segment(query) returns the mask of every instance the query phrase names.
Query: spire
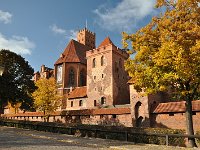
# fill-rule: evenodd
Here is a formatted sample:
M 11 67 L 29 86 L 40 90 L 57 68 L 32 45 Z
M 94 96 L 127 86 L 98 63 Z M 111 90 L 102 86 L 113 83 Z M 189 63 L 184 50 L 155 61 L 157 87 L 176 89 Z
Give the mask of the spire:
M 85 26 L 87 29 L 87 18 L 86 21 L 86 26 Z

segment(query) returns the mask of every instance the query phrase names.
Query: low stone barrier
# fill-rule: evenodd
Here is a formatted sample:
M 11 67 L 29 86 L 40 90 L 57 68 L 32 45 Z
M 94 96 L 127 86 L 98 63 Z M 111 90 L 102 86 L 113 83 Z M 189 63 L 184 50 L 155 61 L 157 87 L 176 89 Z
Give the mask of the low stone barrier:
M 87 125 L 67 126 L 66 124 L 51 122 L 44 122 L 30 121 L 16 120 L 0 119 L 0 125 L 3 126 L 22 128 L 34 130 L 50 132 L 66 134 L 84 137 L 89 137 L 98 138 L 109 139 L 118 140 L 129 141 L 137 143 L 156 144 L 161 145 L 168 144 L 166 145 L 181 146 L 185 146 L 185 138 L 176 136 L 177 137 L 168 137 L 169 134 L 174 134 L 172 135 L 179 134 L 184 134 L 183 130 L 166 129 L 152 128 L 141 128 L 119 127 L 107 126 L 91 125 Z M 166 136 L 167 134 L 167 138 L 166 140 Z

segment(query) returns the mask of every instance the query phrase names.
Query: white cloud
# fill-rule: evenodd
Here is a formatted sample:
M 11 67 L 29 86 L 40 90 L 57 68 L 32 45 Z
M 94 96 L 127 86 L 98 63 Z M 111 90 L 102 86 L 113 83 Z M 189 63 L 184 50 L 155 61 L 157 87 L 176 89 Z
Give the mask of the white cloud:
M 0 49 L 6 49 L 14 52 L 18 54 L 29 54 L 30 56 L 31 52 L 31 48 L 32 50 L 35 46 L 36 45 L 32 42 L 26 37 L 16 36 L 12 36 L 11 38 L 7 38 L 2 34 L 0 32 Z
M 106 29 L 111 31 L 118 30 L 120 31 L 125 30 L 130 30 L 131 28 L 135 28 L 141 20 L 145 19 L 148 15 L 152 15 L 154 12 L 154 10 L 155 0 L 122 0 L 121 2 L 116 5 L 116 7 L 112 8 L 106 7 L 105 5 L 103 6 L 98 7 L 94 12 L 98 17 L 97 22 L 100 26 Z
M 12 14 L 8 12 L 3 12 L 5 11 L 0 10 L 0 22 L 4 22 L 2 23 L 7 24 L 11 22 Z
M 50 30 L 54 33 L 57 34 L 62 35 L 67 39 L 72 39 L 76 40 L 77 38 L 77 31 L 72 29 L 70 30 L 66 30 L 59 27 L 55 24 L 54 24 L 50 26 Z
M 73 30 L 69 30 L 68 32 L 67 30 L 66 38 L 68 39 L 72 39 L 77 40 L 77 31 Z
M 56 24 L 54 24 L 50 26 L 51 31 L 55 33 L 56 34 L 66 34 L 66 30 L 63 29 L 58 27 Z

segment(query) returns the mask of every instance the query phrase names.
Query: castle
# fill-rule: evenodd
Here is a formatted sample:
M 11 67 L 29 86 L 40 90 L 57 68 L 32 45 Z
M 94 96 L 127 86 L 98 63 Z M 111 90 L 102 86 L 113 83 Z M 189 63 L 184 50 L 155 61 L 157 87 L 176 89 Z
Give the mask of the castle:
M 171 102 L 170 99 L 166 93 L 158 93 L 154 95 L 145 95 L 142 93 L 138 93 L 134 88 L 134 82 L 129 77 L 124 67 L 124 61 L 129 58 L 127 52 L 115 46 L 109 37 L 105 38 L 97 48 L 95 44 L 96 34 L 85 28 L 78 32 L 77 37 L 77 41 L 72 39 L 62 53 L 54 65 L 54 70 L 46 67 L 42 64 L 40 72 L 36 72 L 33 79 L 36 81 L 40 78 L 47 78 L 54 77 L 58 86 L 58 93 L 63 96 L 62 105 L 59 110 L 50 117 L 50 121 L 57 121 L 65 123 L 99 124 L 102 125 L 114 125 L 140 127 L 159 127 L 183 129 L 186 129 L 185 118 L 185 101 Z M 13 119 L 26 120 L 42 121 L 43 114 L 39 112 L 28 112 L 30 113 L 6 114 L 2 115 L 2 117 Z M 199 122 L 200 124 L 200 100 L 192 101 L 193 107 L 193 112 L 194 130 L 200 130 Z
M 88 109 L 98 107 L 114 107 L 115 105 L 128 104 L 130 103 L 129 98 L 129 87 L 127 83 L 129 78 L 127 73 L 124 67 L 124 62 L 129 56 L 126 52 L 120 49 L 113 44 L 109 37 L 106 37 L 102 43 L 97 47 L 95 45 L 95 33 L 91 32 L 86 27 L 78 32 L 77 37 L 77 41 L 72 39 L 69 43 L 60 57 L 55 63 L 55 78 L 57 83 L 59 87 L 58 90 L 61 95 L 65 95 L 66 99 L 66 103 L 63 103 L 62 109 Z

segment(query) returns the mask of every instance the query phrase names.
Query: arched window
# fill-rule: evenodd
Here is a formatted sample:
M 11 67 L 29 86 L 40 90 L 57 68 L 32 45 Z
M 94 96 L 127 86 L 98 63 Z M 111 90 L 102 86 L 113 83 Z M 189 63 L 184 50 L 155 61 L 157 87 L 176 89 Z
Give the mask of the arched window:
M 86 84 L 86 78 L 85 74 L 86 74 L 84 70 L 81 70 L 80 73 L 80 86 L 85 86 Z
M 101 105 L 106 104 L 106 98 L 105 97 L 101 97 Z
M 104 64 L 104 56 L 102 56 L 101 59 L 101 66 L 105 65 Z
M 74 69 L 73 71 L 72 67 L 69 71 L 69 86 L 74 86 L 75 82 L 74 78 L 75 79 Z
M 92 67 L 95 68 L 96 66 L 96 59 L 94 57 L 93 62 L 93 63 Z

